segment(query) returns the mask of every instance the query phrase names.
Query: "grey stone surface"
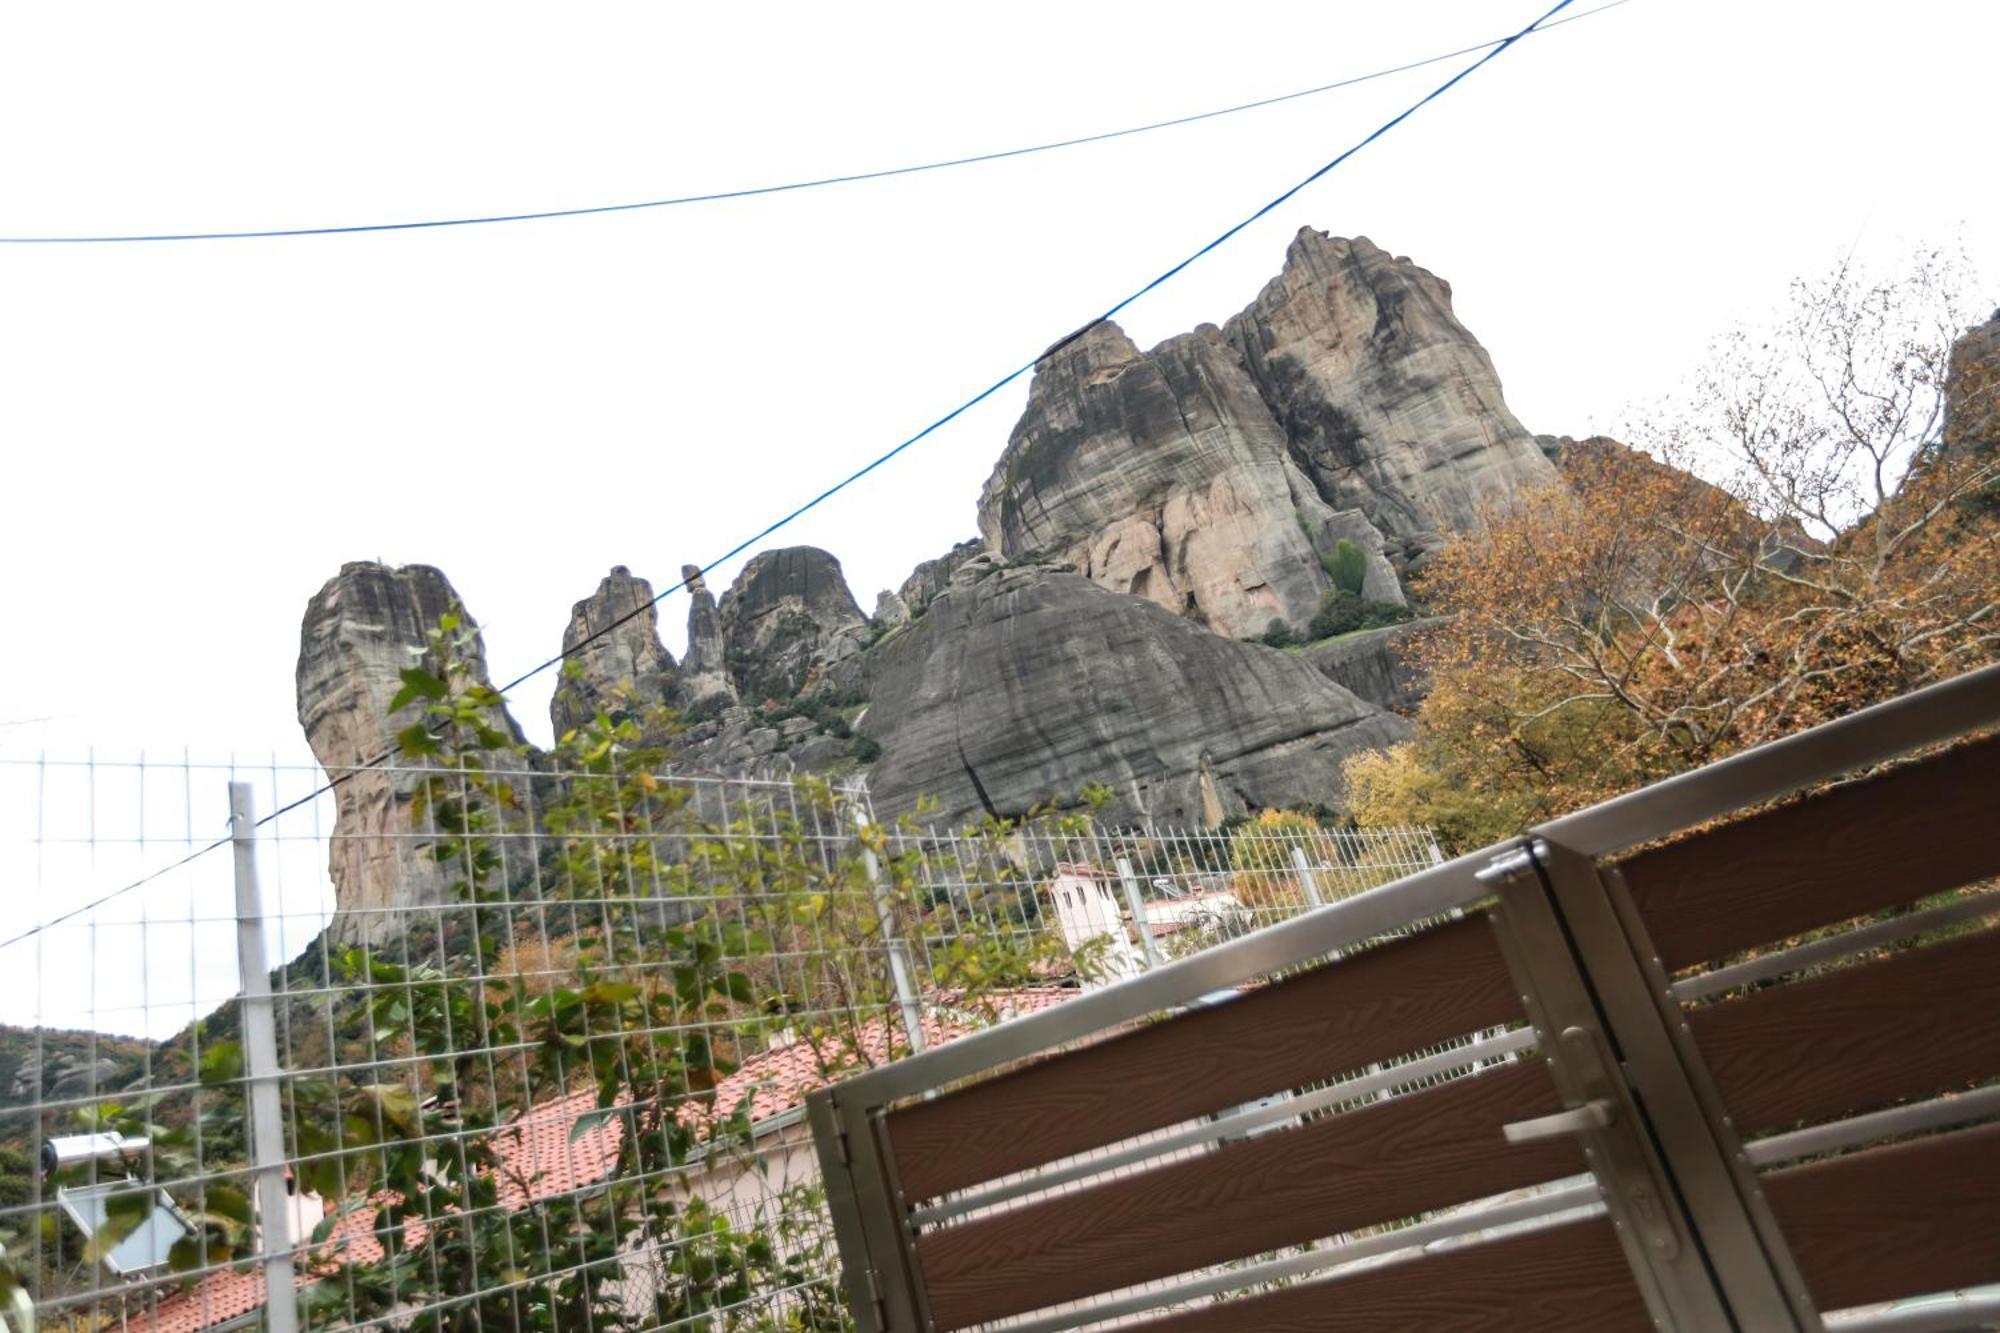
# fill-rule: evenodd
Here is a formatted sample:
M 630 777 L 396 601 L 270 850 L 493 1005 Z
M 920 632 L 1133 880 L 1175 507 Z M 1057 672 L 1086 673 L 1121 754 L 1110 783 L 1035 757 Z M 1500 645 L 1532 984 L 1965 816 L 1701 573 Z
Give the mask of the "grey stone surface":
M 1387 555 L 1389 545 L 1381 533 L 1359 509 L 1333 510 L 1309 493 L 1299 498 L 1300 523 L 1310 532 L 1315 550 L 1330 556 L 1337 550 L 1341 541 L 1349 541 L 1362 551 L 1366 564 L 1360 595 L 1366 600 L 1400 606 L 1408 603 L 1395 567 Z
M 876 604 L 871 620 L 878 629 L 891 629 L 907 623 L 911 617 L 910 609 L 898 592 L 886 589 L 878 592 Z
M 946 587 L 955 570 L 969 559 L 988 553 L 982 538 L 974 538 L 957 544 L 943 556 L 919 563 L 897 591 L 897 595 L 912 617 L 921 615 L 933 598 Z
M 1345 537 L 1368 557 L 1365 598 L 1403 604 L 1399 572 L 1441 545 L 1445 533 L 1474 525 L 1485 505 L 1527 485 L 1552 483 L 1556 469 L 1508 410 L 1488 355 L 1453 314 L 1447 283 L 1361 238 L 1349 241 L 1307 229 L 1293 239 L 1280 275 L 1222 329 L 1207 324 L 1142 353 L 1114 323 L 1100 323 L 1041 358 L 1025 410 L 980 497 L 980 527 L 988 548 L 1011 560 L 1058 557 L 1106 588 L 1143 596 L 1234 638 L 1258 634 L 1276 619 L 1301 630 L 1330 586 L 1320 563 Z
M 753 710 L 740 705 L 729 705 L 710 715 L 699 715 L 674 742 L 674 767 L 686 772 L 757 778 L 778 778 L 794 771 L 790 757 L 780 752 L 778 732 L 761 724 Z
M 1990 320 L 1965 332 L 1953 345 L 1946 381 L 1946 416 L 1944 436 L 1947 447 L 1986 450 L 2000 449 L 2000 310 Z
M 94 1060 L 82 1055 L 57 1054 L 46 1061 L 31 1050 L 17 1067 L 13 1081 L 0 1092 L 18 1102 L 54 1102 L 108 1095 L 129 1086 L 134 1080 L 127 1066 L 109 1057 Z M 15 1033 L 32 1039 L 33 1029 L 13 1029 Z
M 1363 631 L 1300 648 L 1297 654 L 1328 678 L 1375 707 L 1408 715 L 1422 702 L 1428 683 L 1423 673 L 1407 661 L 1403 652 L 1411 636 L 1441 622 L 1436 617 L 1378 629 Z
M 1080 576 L 1044 565 L 1009 568 L 939 594 L 926 616 L 878 647 L 873 699 L 859 729 L 885 748 L 870 784 L 879 809 L 894 814 L 927 795 L 939 800 L 942 824 L 994 813 L 1014 817 L 1045 801 L 1074 802 L 1085 783 L 1104 782 L 1115 794 L 1107 818 L 1210 822 L 1248 809 L 1339 802 L 1342 758 L 1356 750 L 1394 743 L 1407 735 L 1407 723 L 1362 702 L 1294 655 L 1224 639 L 1144 599 L 1109 592 Z
M 349 563 L 310 600 L 303 620 L 296 684 L 298 716 L 314 754 L 331 779 L 345 779 L 335 788 L 336 820 L 330 841 L 330 871 L 340 912 L 331 928 L 337 942 L 382 944 L 402 928 L 394 909 L 441 902 L 455 872 L 429 859 L 409 836 L 408 804 L 417 776 L 407 769 L 368 766 L 394 749 L 394 734 L 423 716 L 414 704 L 392 715 L 388 706 L 401 687 L 399 671 L 423 663 L 428 633 L 446 612 L 458 608 L 471 637 L 466 652 L 472 682 L 489 684 L 478 629 L 441 571 L 425 565 L 394 567 L 372 562 Z M 522 734 L 509 717 L 506 725 L 518 742 Z
M 1331 585 L 1322 561 L 1348 540 L 1365 554 L 1364 598 L 1402 603 L 1401 579 L 1491 501 L 1558 479 L 1557 467 L 1507 409 L 1489 357 L 1454 315 L 1447 283 L 1366 241 L 1304 230 L 1291 243 L 1281 272 L 1241 314 L 1141 351 L 1113 324 L 1100 324 L 1041 360 L 1025 410 L 979 499 L 980 537 L 923 564 L 864 617 L 831 554 L 802 546 L 755 556 L 719 603 L 690 568 L 689 647 L 677 675 L 648 616 L 579 655 L 595 695 L 626 679 L 679 705 L 690 720 L 676 760 L 698 770 L 767 775 L 854 763 L 855 747 L 837 734 L 866 699 L 858 731 L 884 748 L 873 781 L 885 808 L 930 792 L 954 819 L 990 810 L 1009 815 L 1102 781 L 1117 793 L 1113 817 L 1212 821 L 1244 808 L 1338 803 L 1340 758 L 1402 737 L 1406 724 L 1383 709 L 1412 707 L 1423 685 L 1392 654 L 1410 627 L 1373 632 L 1287 655 L 1240 642 L 1279 618 L 1303 632 Z M 325 763 L 384 748 L 392 731 L 379 712 L 451 591 L 435 570 L 351 566 L 313 601 L 300 666 L 300 716 Z M 404 869 L 367 837 L 336 844 L 336 881 L 361 904 Z M 567 650 L 623 600 L 651 594 L 644 581 L 617 571 L 572 613 Z M 349 828 L 388 830 L 398 793 L 361 787 L 342 799 Z M 416 866 L 410 894 L 423 897 L 431 871 Z M 812 725 L 782 716 L 794 706 L 813 712 Z
M 1237 356 L 1212 325 L 1142 353 L 1115 324 L 1101 322 L 1039 363 L 1026 409 L 981 494 L 980 525 L 988 546 L 1009 559 L 1051 554 L 1103 586 L 1150 599 L 1170 611 L 1195 615 L 1221 635 L 1254 636 L 1276 618 L 1300 627 L 1310 620 L 1330 585 L 1298 516 L 1293 472 L 1285 437 Z
M 1391 256 L 1364 238 L 1342 239 L 1306 228 L 1290 244 L 1283 270 L 1247 309 L 1227 323 L 1226 333 L 1285 432 L 1292 455 L 1333 509 L 1358 509 L 1383 533 L 1414 551 L 1434 549 L 1446 531 L 1472 526 L 1485 502 L 1502 499 L 1520 487 L 1553 483 L 1555 469 L 1506 406 L 1490 357 L 1453 314 L 1449 284 L 1405 259 Z
M 123 1065 L 112 1059 L 80 1060 L 58 1065 L 51 1071 L 53 1078 L 43 1095 L 48 1101 L 59 1101 L 111 1093 L 128 1080 Z
M 592 718 L 601 707 L 610 713 L 629 712 L 637 716 L 675 701 L 678 681 L 674 659 L 661 643 L 652 584 L 618 565 L 601 581 L 596 593 L 574 605 L 563 638 L 564 675 L 551 699 L 551 721 L 557 738 Z
M 830 667 L 859 653 L 867 637 L 868 623 L 847 585 L 836 557 L 815 547 L 792 547 L 759 553 L 744 568 L 720 602 L 720 618 L 728 669 L 742 698 L 787 700 L 818 683 Z
M 689 595 L 688 644 L 681 669 L 680 703 L 686 709 L 715 709 L 734 704 L 739 696 L 727 668 L 727 652 L 717 605 L 703 578 L 699 566 L 687 565 L 682 568 L 683 579 Z

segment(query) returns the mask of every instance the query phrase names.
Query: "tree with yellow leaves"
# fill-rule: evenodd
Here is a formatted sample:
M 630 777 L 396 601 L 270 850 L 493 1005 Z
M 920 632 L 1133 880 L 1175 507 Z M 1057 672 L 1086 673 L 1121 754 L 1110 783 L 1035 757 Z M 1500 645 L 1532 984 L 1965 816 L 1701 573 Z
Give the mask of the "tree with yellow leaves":
M 1423 592 L 1448 618 L 1412 646 L 1434 683 L 1411 744 L 1350 762 L 1351 801 L 1362 823 L 1428 822 L 1461 848 L 1988 662 L 2000 654 L 2000 460 L 1994 425 L 2000 323 L 1964 337 L 1957 266 L 1932 253 L 1894 282 L 1867 282 L 1845 267 L 1824 281 L 1795 284 L 1793 307 L 1772 335 L 1725 337 L 1691 392 L 1642 424 L 1642 451 L 1601 438 L 1563 446 L 1561 485 L 1515 497 L 1441 552 L 1424 575 Z

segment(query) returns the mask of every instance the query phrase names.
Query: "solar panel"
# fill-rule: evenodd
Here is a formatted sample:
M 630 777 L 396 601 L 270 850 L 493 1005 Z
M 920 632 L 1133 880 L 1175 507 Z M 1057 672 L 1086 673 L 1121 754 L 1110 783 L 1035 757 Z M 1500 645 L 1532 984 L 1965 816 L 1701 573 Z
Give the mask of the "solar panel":
M 98 1257 L 109 1270 L 123 1277 L 166 1265 L 173 1245 L 194 1234 L 194 1227 L 158 1186 L 142 1186 L 130 1181 L 114 1180 L 90 1185 L 58 1188 L 56 1201 L 87 1240 L 95 1240 L 112 1226 L 111 1200 L 140 1194 L 149 1209 L 144 1217 Z M 123 1228 L 128 1216 L 121 1207 L 116 1227 Z

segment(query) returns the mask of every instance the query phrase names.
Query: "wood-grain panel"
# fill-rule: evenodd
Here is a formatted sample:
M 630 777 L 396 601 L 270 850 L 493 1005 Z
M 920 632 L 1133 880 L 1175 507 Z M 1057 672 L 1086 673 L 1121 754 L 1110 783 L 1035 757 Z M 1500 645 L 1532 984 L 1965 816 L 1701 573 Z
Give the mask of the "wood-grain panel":
M 951 1329 L 1127 1286 L 1579 1172 L 1585 1166 L 1580 1146 L 1570 1137 L 1517 1147 L 1504 1142 L 1502 1124 L 1559 1110 L 1562 1103 L 1539 1061 L 1476 1076 L 1358 1111 L 1223 1147 L 1202 1155 L 919 1236 L 916 1253 L 939 1329 Z
M 1466 918 L 1272 984 L 1223 1004 L 1197 1009 L 889 1114 L 886 1127 L 905 1197 L 916 1202 L 1325 1078 L 1455 1036 L 1520 1018 L 1520 1008 L 1489 923 L 1482 917 Z
M 2000 1124 L 1991 1124 L 1768 1173 L 1763 1178 L 1763 1190 L 1818 1308 L 1832 1310 L 2000 1281 Z
M 1874 1109 L 2000 1075 L 2000 927 L 1691 1011 L 1688 1023 L 1725 1106 L 1741 1131 L 1752 1132 Z
M 1992 837 L 1992 813 L 2000 807 L 2000 737 L 1991 737 L 1632 857 L 1620 865 L 1658 953 L 1670 970 L 1802 933 L 1807 930 L 2000 874 L 2000 840 Z
M 1412 1330 L 1448 1330 L 1452 1333 L 1649 1333 L 1654 1327 L 1608 1219 L 1596 1218 L 1442 1252 L 1348 1276 L 1301 1284 L 1263 1295 L 1209 1305 L 1178 1315 L 1126 1327 L 1130 1333 L 1408 1333 Z

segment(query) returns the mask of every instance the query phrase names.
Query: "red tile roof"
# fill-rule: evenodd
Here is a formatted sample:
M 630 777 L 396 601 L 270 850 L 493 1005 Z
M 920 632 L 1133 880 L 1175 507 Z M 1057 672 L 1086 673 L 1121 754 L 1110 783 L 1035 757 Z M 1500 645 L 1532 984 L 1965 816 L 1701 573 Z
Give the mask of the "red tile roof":
M 831 1081 L 821 1069 L 832 1069 L 833 1077 L 908 1054 L 908 1045 L 900 1020 L 871 1018 L 846 1031 L 804 1037 L 756 1053 L 717 1085 L 713 1106 L 692 1102 L 679 1111 L 684 1119 L 717 1120 L 731 1116 L 747 1101 L 753 1127 L 803 1104 L 807 1094 Z M 581 1189 L 606 1178 L 616 1164 L 624 1117 L 612 1116 L 570 1141 L 577 1119 L 596 1108 L 597 1091 L 589 1088 L 532 1107 L 495 1135 L 494 1149 L 500 1161 L 499 1201 L 512 1209 Z M 263 1307 L 266 1297 L 262 1270 L 222 1270 L 166 1297 L 150 1312 L 132 1321 L 148 1333 L 196 1333 Z M 954 1011 L 948 997 L 936 1000 L 921 1018 L 926 1046 L 938 1046 L 999 1021 L 1055 1006 L 1080 992 L 1038 987 L 984 997 L 979 1013 Z M 339 1220 L 308 1263 L 299 1263 L 294 1286 L 309 1287 L 337 1265 L 376 1263 L 384 1253 L 375 1234 L 377 1212 L 373 1207 L 358 1209 Z M 405 1241 L 414 1244 L 423 1238 L 421 1221 L 405 1225 Z

